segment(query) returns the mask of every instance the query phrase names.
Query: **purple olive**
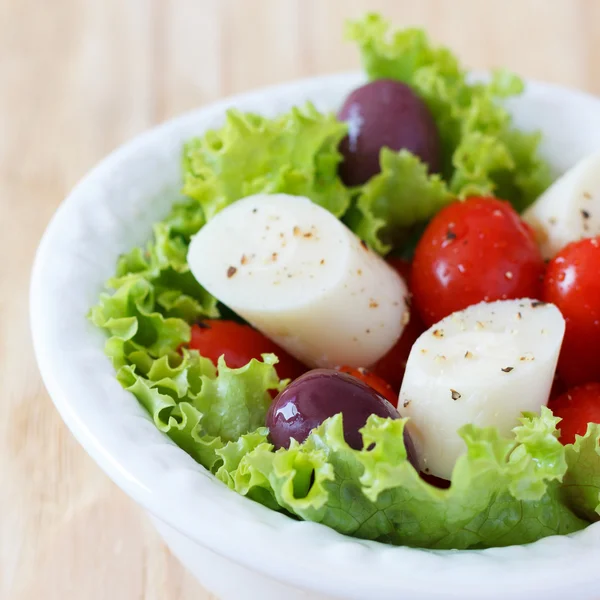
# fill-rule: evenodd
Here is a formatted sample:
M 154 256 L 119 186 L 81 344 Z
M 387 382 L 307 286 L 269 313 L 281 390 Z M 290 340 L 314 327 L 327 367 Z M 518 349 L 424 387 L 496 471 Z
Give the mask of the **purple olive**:
M 347 186 L 361 185 L 380 171 L 379 156 L 382 146 L 397 151 L 405 148 L 420 158 L 428 167 L 430 172 L 438 172 L 441 167 L 441 145 L 439 133 L 435 122 L 427 106 L 413 91 L 408 85 L 394 80 L 381 79 L 366 84 L 353 91 L 347 98 L 338 115 L 339 119 L 349 124 L 349 132 L 339 146 L 344 159 L 340 166 L 340 177 Z
M 275 398 L 267 414 L 266 424 L 270 431 L 270 438 L 276 448 L 288 448 L 292 437 L 300 443 L 307 438 L 311 431 L 328 418 L 339 413 L 343 415 L 344 436 L 347 443 L 354 449 L 363 449 L 362 437 L 359 431 L 364 425 L 371 414 L 396 419 L 400 417 L 398 411 L 382 396 L 369 386 L 351 375 L 334 370 L 324 369 L 314 369 L 296 379 Z M 405 429 L 404 439 L 410 461 L 414 464 L 414 448 L 409 436 Z

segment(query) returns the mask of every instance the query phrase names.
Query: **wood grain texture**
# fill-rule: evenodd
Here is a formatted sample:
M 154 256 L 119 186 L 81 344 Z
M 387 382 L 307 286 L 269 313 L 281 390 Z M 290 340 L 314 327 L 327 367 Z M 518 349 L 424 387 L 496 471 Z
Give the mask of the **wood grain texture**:
M 42 386 L 32 354 L 28 326 L 27 303 L 29 270 L 40 235 L 59 202 L 82 175 L 109 151 L 153 124 L 228 94 L 295 78 L 357 67 L 357 52 L 342 40 L 343 19 L 380 9 L 400 25 L 425 25 L 433 37 L 455 49 L 466 64 L 477 68 L 504 65 L 526 76 L 574 86 L 600 94 L 600 1 L 594 0 L 213 0 L 0 0 L 0 285 L 0 600 L 144 599 L 155 600 L 207 600 L 211 598 L 172 558 L 138 508 L 103 475 L 66 431 Z

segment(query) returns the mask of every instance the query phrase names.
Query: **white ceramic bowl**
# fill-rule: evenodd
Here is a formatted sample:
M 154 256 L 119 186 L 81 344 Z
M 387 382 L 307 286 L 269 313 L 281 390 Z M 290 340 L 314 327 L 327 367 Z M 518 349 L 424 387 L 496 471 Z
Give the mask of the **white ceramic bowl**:
M 223 600 L 258 599 L 262 600 L 339 599 L 369 600 L 454 598 L 479 600 L 593 598 L 600 597 L 600 522 L 572 536 L 550 537 L 530 545 L 480 551 L 428 551 L 391 546 L 349 538 L 321 525 L 295 521 L 231 492 L 157 430 L 136 399 L 121 388 L 103 351 L 105 336 L 88 322 L 85 314 L 96 301 L 106 279 L 112 274 L 119 254 L 149 239 L 152 223 L 165 216 L 180 187 L 180 154 L 183 141 L 223 122 L 224 111 L 231 106 L 272 115 L 310 99 L 321 109 L 336 110 L 346 93 L 363 80 L 359 74 L 344 74 L 302 81 L 247 94 L 193 112 L 151 130 L 109 156 L 80 183 L 56 213 L 43 238 L 34 267 L 31 291 L 31 318 L 36 354 L 45 384 L 63 418 L 81 444 L 116 483 L 146 509 L 170 548 L 201 582 Z M 525 95 L 510 103 L 518 126 L 527 129 L 541 128 L 545 132 L 544 152 L 559 173 L 600 146 L 600 100 L 554 86 L 530 83 Z

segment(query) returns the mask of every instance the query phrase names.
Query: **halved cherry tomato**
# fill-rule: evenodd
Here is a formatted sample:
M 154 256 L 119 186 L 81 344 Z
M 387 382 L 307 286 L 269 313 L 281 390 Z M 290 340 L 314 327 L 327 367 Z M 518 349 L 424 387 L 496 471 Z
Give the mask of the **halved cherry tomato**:
M 573 388 L 564 394 L 549 402 L 549 406 L 555 415 L 563 420 L 558 425 L 561 431 L 560 441 L 564 444 L 573 443 L 576 435 L 585 435 L 589 423 L 600 423 L 600 383 L 589 383 L 584 385 Z
M 569 244 L 549 263 L 544 280 L 542 299 L 555 304 L 560 310 L 566 321 L 566 329 L 558 367 L 558 372 L 567 385 L 572 386 L 594 381 L 600 381 L 600 237 L 586 239 Z
M 250 326 L 227 320 L 206 320 L 192 327 L 192 333 L 189 347 L 198 351 L 203 356 L 210 359 L 216 366 L 219 356 L 224 355 L 226 364 L 232 368 L 239 368 L 245 365 L 253 358 L 260 359 L 263 353 L 273 353 L 280 359 L 275 367 L 280 378 L 284 379 L 289 378 L 293 380 L 308 370 L 305 366 L 268 338 Z
M 541 281 L 544 271 L 544 261 L 528 227 L 508 203 L 494 198 L 477 198 L 453 203 L 440 211 L 427 227 L 415 251 L 411 279 L 414 300 L 424 322 L 430 326 L 452 313 L 482 301 L 524 298 L 539 299 L 541 294 Z
M 364 368 L 355 368 L 347 366 L 343 366 L 338 368 L 339 371 L 349 374 L 361 380 L 372 388 L 387 400 L 396 408 L 398 401 L 398 394 L 393 389 L 391 385 L 374 373 Z

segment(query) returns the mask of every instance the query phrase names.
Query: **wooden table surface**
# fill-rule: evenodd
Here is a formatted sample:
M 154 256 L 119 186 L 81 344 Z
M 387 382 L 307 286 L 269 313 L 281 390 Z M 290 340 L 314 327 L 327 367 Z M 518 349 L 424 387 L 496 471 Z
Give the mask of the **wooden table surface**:
M 78 179 L 110 150 L 156 123 L 229 94 L 290 79 L 357 67 L 356 49 L 342 41 L 342 21 L 370 9 L 383 11 L 397 23 L 425 25 L 435 39 L 451 46 L 472 67 L 506 66 L 530 77 L 571 85 L 600 94 L 600 0 L 38 0 L 0 0 L 0 386 L 0 599 L 5 600 L 86 600 L 109 599 L 204 600 L 212 598 L 190 577 L 164 547 L 139 509 L 95 466 L 63 426 L 42 386 L 32 353 L 28 326 L 27 299 L 30 266 L 38 240 L 52 213 Z

